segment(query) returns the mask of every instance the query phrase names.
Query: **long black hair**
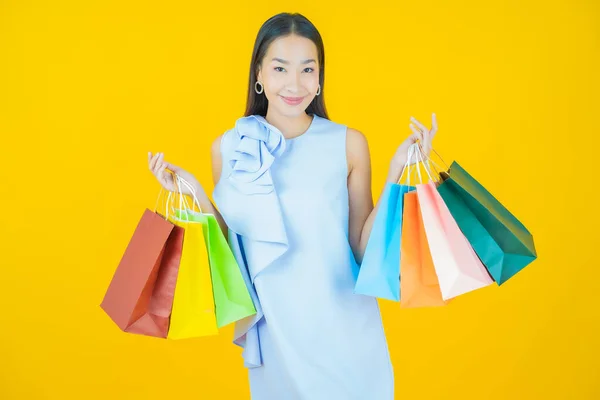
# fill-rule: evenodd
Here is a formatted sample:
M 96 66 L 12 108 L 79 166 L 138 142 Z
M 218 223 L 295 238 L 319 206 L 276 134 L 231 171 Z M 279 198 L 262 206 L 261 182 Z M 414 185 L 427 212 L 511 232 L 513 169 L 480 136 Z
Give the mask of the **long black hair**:
M 311 114 L 315 114 L 324 118 L 329 119 L 325 105 L 324 97 L 325 89 L 324 79 L 325 67 L 324 69 L 325 62 L 324 45 L 320 34 L 314 25 L 305 17 L 298 13 L 280 13 L 268 19 L 261 27 L 257 35 L 254 46 L 250 67 L 248 91 L 246 107 L 244 116 L 257 115 L 266 116 L 267 111 L 268 101 L 264 93 L 258 95 L 255 91 L 255 86 L 259 68 L 270 44 L 279 37 L 295 34 L 309 39 L 316 45 L 318 54 L 320 94 L 316 96 L 306 109 L 306 113 Z

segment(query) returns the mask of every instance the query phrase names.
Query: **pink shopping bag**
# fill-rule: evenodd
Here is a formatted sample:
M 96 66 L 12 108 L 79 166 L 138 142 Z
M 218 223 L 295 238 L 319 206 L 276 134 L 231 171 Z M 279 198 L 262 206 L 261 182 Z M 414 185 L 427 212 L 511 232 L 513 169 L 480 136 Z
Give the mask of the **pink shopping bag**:
M 442 298 L 446 300 L 471 291 L 490 285 L 493 281 L 454 219 L 439 193 L 434 182 L 416 185 L 418 199 L 427 239 L 442 294 Z

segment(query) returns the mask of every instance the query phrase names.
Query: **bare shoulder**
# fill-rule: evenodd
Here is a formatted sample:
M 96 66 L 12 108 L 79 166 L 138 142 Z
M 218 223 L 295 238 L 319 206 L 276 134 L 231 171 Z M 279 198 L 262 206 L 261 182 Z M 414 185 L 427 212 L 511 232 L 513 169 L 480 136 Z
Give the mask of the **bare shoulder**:
M 213 141 L 211 145 L 211 156 L 214 158 L 221 158 L 220 150 L 222 138 L 223 138 L 223 134 L 219 134 Z
M 365 163 L 368 165 L 370 161 L 369 156 L 369 150 L 367 138 L 361 131 L 353 128 L 347 127 L 346 145 L 346 149 L 348 164 L 348 169 L 349 173 L 357 166 L 365 165 Z
M 212 172 L 213 182 L 216 186 L 220 178 L 221 174 L 222 163 L 221 150 L 221 144 L 223 133 L 214 139 L 211 145 L 211 158 Z

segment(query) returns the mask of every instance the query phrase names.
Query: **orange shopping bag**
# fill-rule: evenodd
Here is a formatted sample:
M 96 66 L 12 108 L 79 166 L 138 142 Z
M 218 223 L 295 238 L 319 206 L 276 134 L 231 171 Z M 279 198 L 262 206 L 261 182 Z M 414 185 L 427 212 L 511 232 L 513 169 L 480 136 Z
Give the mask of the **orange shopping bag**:
M 422 307 L 446 305 L 450 300 L 443 300 L 425 232 L 416 191 L 412 191 L 404 194 L 404 203 L 401 244 L 400 271 L 400 307 Z

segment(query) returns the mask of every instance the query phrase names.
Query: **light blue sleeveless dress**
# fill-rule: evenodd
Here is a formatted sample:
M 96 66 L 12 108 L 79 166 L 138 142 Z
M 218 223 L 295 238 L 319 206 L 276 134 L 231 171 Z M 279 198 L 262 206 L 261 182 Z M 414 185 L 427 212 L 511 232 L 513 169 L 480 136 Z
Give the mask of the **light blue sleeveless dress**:
M 229 228 L 229 242 L 239 264 L 257 309 L 257 314 L 235 323 L 234 343 L 243 347 L 244 365 L 249 368 L 250 388 L 253 400 L 393 400 L 394 377 L 379 309 L 376 298 L 353 294 L 359 267 L 354 258 L 348 238 L 349 204 L 347 184 L 346 126 L 315 115 L 308 130 L 299 137 L 286 140 L 280 131 L 259 114 L 238 119 L 234 128 L 224 134 L 221 141 L 222 173 L 213 193 L 214 200 Z

